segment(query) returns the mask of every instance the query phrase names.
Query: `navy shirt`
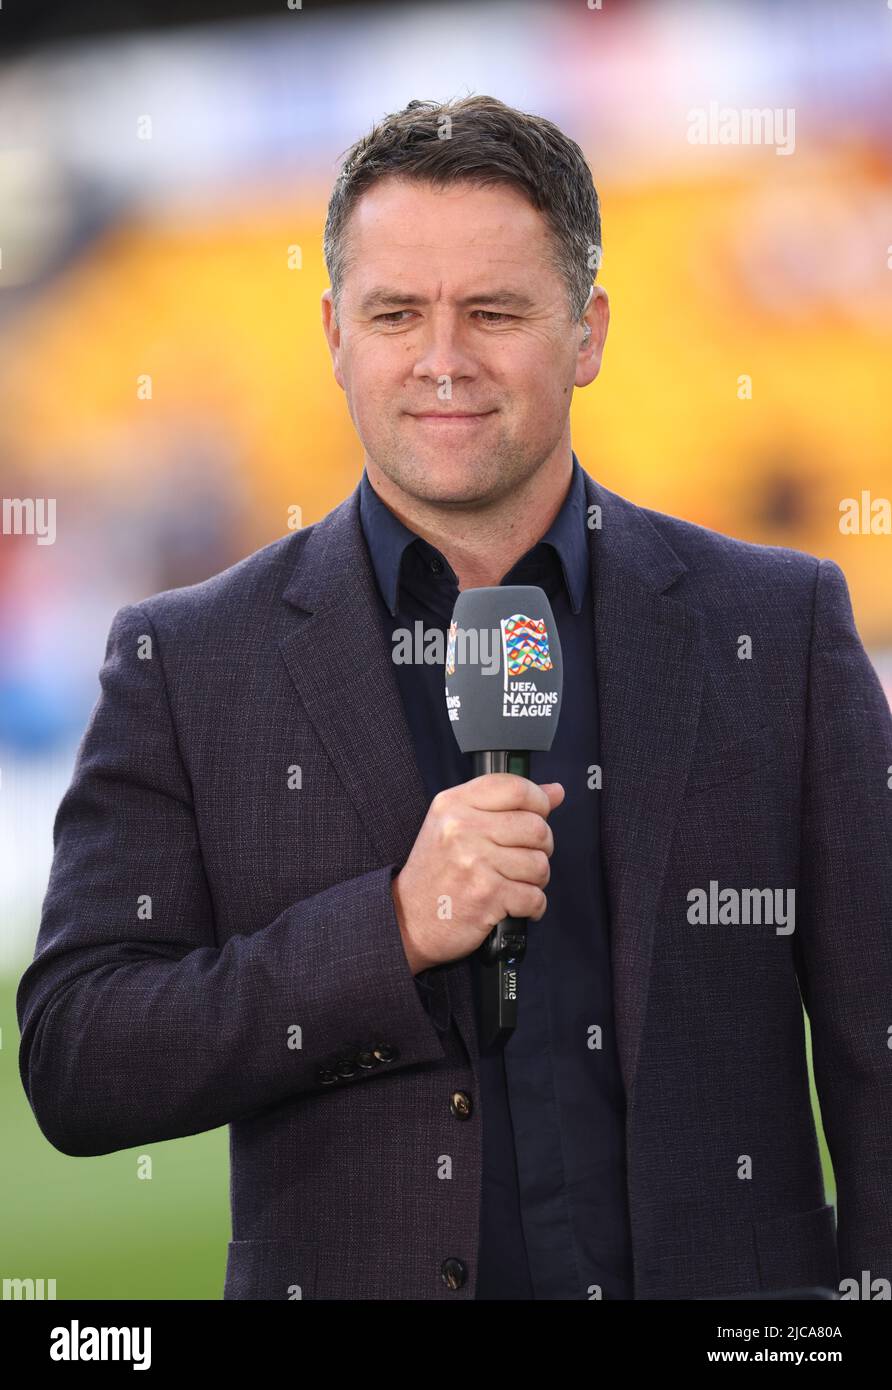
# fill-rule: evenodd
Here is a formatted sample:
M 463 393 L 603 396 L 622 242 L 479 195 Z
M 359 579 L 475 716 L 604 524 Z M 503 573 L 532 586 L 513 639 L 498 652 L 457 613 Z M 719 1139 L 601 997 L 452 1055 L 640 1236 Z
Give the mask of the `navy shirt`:
M 552 749 L 530 753 L 530 779 L 563 784 L 566 799 L 548 816 L 554 839 L 547 910 L 540 922 L 529 922 L 526 955 L 521 964 L 517 1027 L 506 1043 L 482 1045 L 479 1001 L 482 966 L 475 952 L 469 959 L 477 1010 L 480 1062 L 483 1177 L 477 1287 L 477 1299 L 576 1299 L 633 1297 L 625 1154 L 625 1094 L 616 1050 L 608 920 L 600 854 L 599 797 L 594 769 L 599 765 L 599 729 L 594 651 L 594 617 L 583 471 L 574 452 L 571 485 L 553 525 L 499 582 L 540 586 L 548 595 L 558 628 L 564 667 L 561 713 Z M 376 494 L 364 469 L 360 487 L 360 517 L 378 585 L 386 629 L 440 628 L 445 637 L 459 591 L 456 575 L 442 553 L 404 525 Z M 394 664 L 420 770 L 430 797 L 473 776 L 472 757 L 459 751 L 446 711 L 444 666 L 421 662 Z

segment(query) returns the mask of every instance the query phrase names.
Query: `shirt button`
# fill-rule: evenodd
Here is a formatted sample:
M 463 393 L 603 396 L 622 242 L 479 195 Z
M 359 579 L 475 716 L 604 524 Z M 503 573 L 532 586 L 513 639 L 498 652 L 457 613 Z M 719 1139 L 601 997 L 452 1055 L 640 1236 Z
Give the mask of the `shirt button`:
M 430 562 L 430 568 L 433 573 L 440 574 L 443 569 L 443 562 L 437 557 L 433 557 Z
M 443 1261 L 441 1268 L 441 1275 L 448 1288 L 453 1291 L 461 1287 L 465 1284 L 467 1276 L 466 1268 L 463 1262 L 456 1258 L 450 1257 Z
M 450 1097 L 450 1108 L 453 1115 L 462 1120 L 466 1120 L 470 1117 L 472 1110 L 472 1100 L 470 1095 L 463 1091 L 457 1091 Z

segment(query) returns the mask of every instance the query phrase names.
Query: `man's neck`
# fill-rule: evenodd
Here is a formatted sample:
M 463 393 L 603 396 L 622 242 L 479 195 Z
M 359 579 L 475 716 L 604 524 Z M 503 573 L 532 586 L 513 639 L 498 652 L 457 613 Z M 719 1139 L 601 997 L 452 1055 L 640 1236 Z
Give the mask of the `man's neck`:
M 395 485 L 366 459 L 365 464 L 370 482 L 381 499 L 406 526 L 442 553 L 457 576 L 459 589 L 497 586 L 514 565 L 549 529 L 564 503 L 572 477 L 572 455 L 559 450 L 520 488 L 488 507 L 444 507 L 417 499 Z

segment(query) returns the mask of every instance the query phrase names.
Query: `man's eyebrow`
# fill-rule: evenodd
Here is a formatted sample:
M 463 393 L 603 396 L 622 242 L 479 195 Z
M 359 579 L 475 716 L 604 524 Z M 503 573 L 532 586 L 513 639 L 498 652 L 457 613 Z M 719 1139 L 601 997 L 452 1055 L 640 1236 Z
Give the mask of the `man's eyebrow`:
M 404 291 L 385 287 L 377 287 L 365 294 L 359 303 L 360 312 L 368 312 L 374 309 L 386 307 L 400 308 L 425 304 L 429 301 L 417 295 L 408 294 Z M 521 291 L 504 288 L 465 296 L 458 301 L 459 307 L 466 307 L 472 304 L 480 306 L 493 305 L 523 309 L 530 309 L 534 307 L 534 301 Z

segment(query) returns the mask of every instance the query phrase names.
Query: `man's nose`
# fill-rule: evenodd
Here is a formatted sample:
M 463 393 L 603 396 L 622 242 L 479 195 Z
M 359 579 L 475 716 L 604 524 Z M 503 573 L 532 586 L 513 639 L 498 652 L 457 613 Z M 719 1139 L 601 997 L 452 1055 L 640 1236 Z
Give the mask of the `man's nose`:
M 470 339 L 473 329 L 459 314 L 436 313 L 429 316 L 421 326 L 417 341 L 417 354 L 412 373 L 416 378 L 451 379 L 476 375 L 478 367 Z

